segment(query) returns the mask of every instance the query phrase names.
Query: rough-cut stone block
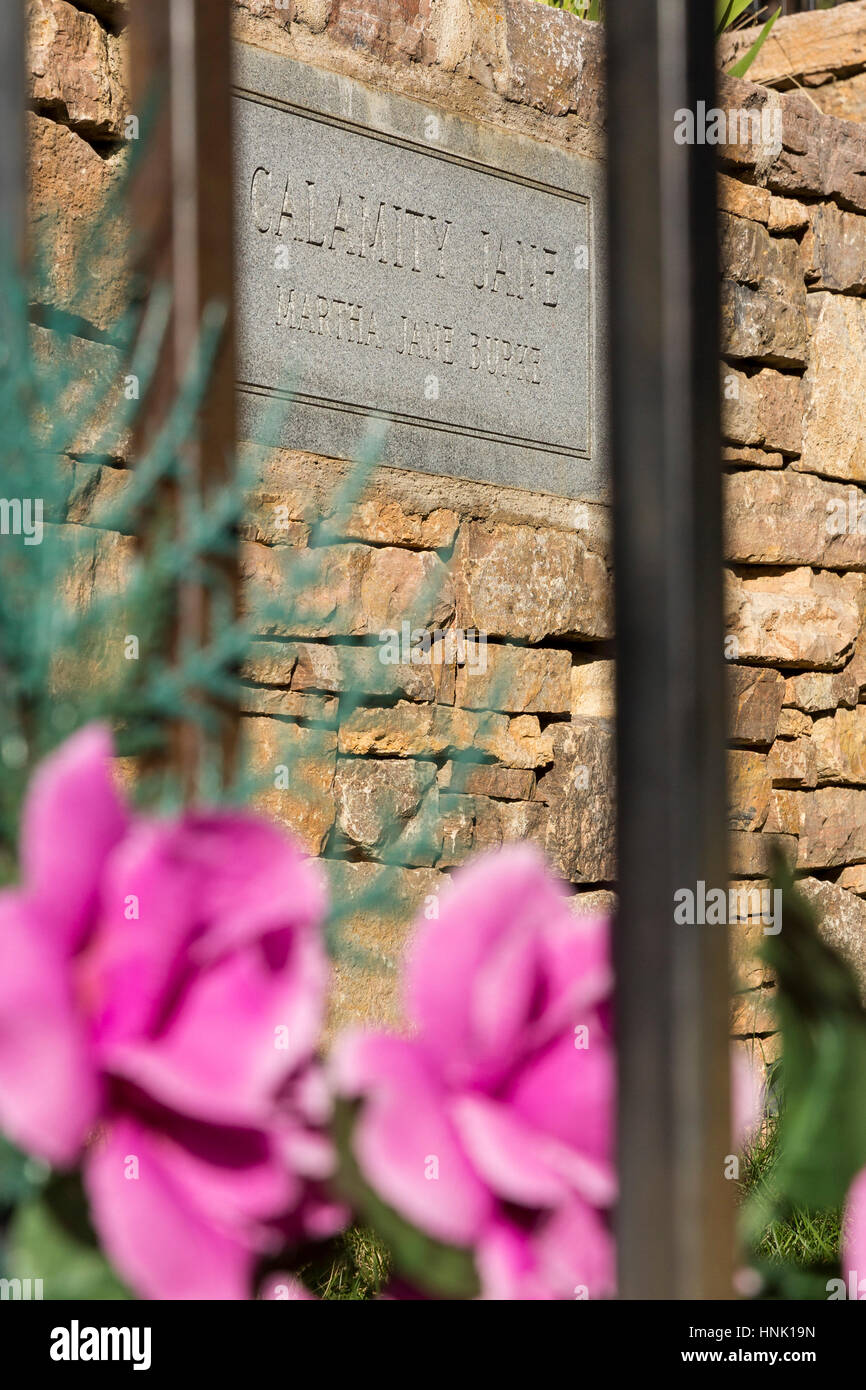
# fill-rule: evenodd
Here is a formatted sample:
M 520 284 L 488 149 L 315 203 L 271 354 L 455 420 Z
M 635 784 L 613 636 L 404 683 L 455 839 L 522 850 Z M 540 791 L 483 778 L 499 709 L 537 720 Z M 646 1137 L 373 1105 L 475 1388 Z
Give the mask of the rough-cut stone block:
M 806 298 L 802 268 L 796 244 L 786 239 L 772 238 L 762 224 L 721 213 L 721 248 L 723 275 L 721 291 L 721 333 L 722 351 L 726 356 L 763 362 L 779 366 L 802 366 L 805 362 L 807 349 Z
M 866 301 L 824 292 L 809 295 L 808 312 L 812 333 L 808 368 L 804 378 L 804 397 L 805 401 L 802 456 L 796 467 L 830 477 L 854 481 L 866 481 L 866 430 L 864 426 L 862 402 L 866 393 Z
M 255 779 L 254 805 L 296 835 L 309 853 L 320 854 L 324 848 L 335 819 L 334 782 L 336 754 L 336 735 L 332 732 L 295 725 L 275 719 L 248 717 L 243 720 L 244 752 L 245 766 Z
M 27 11 L 29 46 L 29 95 L 40 111 L 68 124 L 90 139 L 121 137 L 126 105 L 122 67 L 123 51 L 119 40 L 103 28 L 95 18 L 63 0 L 28 0 Z
M 345 718 L 339 732 L 340 753 L 353 756 L 450 757 L 472 752 L 495 758 L 507 767 L 532 769 L 552 762 L 552 730 L 542 734 L 538 719 L 533 716 L 519 716 L 510 720 L 506 715 L 433 705 L 398 702 L 395 706 L 384 709 L 358 708 Z
M 456 511 L 447 507 L 438 507 L 424 514 L 409 511 L 395 499 L 377 497 L 363 500 L 356 504 L 344 521 L 337 519 L 336 528 L 342 539 L 356 540 L 378 545 L 404 546 L 424 550 L 449 549 L 453 543 L 456 534 L 459 518 Z
M 67 501 L 66 517 L 68 521 L 120 531 L 124 534 L 131 534 L 135 525 L 135 517 L 127 510 L 127 498 L 133 475 L 127 470 L 75 462 L 70 469 L 70 489 Z
M 774 469 L 781 469 L 784 465 L 785 460 L 782 454 L 742 445 L 727 445 L 722 447 L 722 461 L 724 466 L 744 466 Z
M 770 745 L 775 737 L 784 695 L 785 682 L 778 672 L 764 668 L 754 668 L 746 666 L 728 666 L 727 671 L 727 684 L 729 707 L 729 737 L 733 743 L 760 747 Z
M 796 708 L 787 707 L 781 710 L 778 721 L 777 734 L 779 738 L 792 739 L 810 735 L 812 731 L 812 720 L 804 713 Z
M 131 454 L 131 432 L 119 426 L 124 369 L 122 354 L 109 345 L 68 334 L 62 334 L 34 325 L 31 329 L 31 346 L 35 363 L 53 383 L 65 382 L 64 387 L 54 386 L 50 407 L 35 405 L 33 419 L 39 440 L 48 452 L 65 454 L 78 458 L 128 462 Z
M 744 1037 L 772 1033 L 778 1027 L 774 1007 L 775 989 L 769 986 L 734 993 L 731 1000 L 730 1030 L 733 1036 Z
M 815 747 L 810 737 L 801 737 L 792 739 L 777 739 L 773 745 L 769 757 L 769 766 L 773 787 L 780 788 L 802 787 L 807 788 L 815 787 L 817 780 L 817 760 Z
M 837 69 L 866 63 L 866 8 L 862 3 L 845 3 L 829 10 L 815 10 L 783 17 L 778 20 L 749 68 L 749 80 L 758 83 L 811 86 L 813 82 L 820 82 Z M 763 21 L 761 16 L 761 23 L 730 32 L 722 37 L 717 47 L 717 62 L 725 71 L 747 54 L 759 36 Z
M 795 234 L 805 230 L 809 223 L 809 208 L 796 200 L 771 195 L 769 215 L 767 222 L 768 229 L 771 233 L 779 235 Z
M 731 829 L 746 830 L 759 830 L 766 819 L 770 801 L 771 781 L 767 757 L 750 751 L 734 750 L 727 753 L 728 776 L 728 823 Z
M 329 1003 L 328 1033 L 331 1038 L 347 1026 L 358 1023 L 394 1026 L 401 1025 L 399 978 L 407 940 L 414 922 L 435 914 L 439 890 L 448 877 L 431 868 L 408 868 L 326 859 L 323 864 L 328 879 L 331 901 L 338 914 L 335 924 L 336 957 L 333 962 Z
M 837 886 L 862 897 L 866 895 L 866 863 L 862 864 L 845 867 L 836 881 Z
M 554 767 L 539 780 L 536 797 L 550 806 L 546 849 L 555 870 L 572 882 L 602 883 L 614 880 L 616 875 L 614 744 L 614 733 L 607 724 L 587 719 L 575 719 L 570 724 L 559 726 L 554 739 Z
M 615 661 L 578 655 L 574 659 L 571 674 L 571 714 L 578 718 L 614 719 L 615 713 Z
M 737 639 L 739 659 L 749 662 L 829 669 L 841 667 L 851 651 L 860 628 L 861 576 L 852 574 L 842 576 L 801 568 L 785 572 L 748 578 L 727 573 L 725 619 L 726 633 Z
M 820 783 L 834 782 L 866 786 L 866 705 L 858 705 L 852 709 L 839 709 L 832 715 L 818 718 L 814 721 L 812 739 L 816 754 L 818 779 Z
M 577 891 L 568 899 L 568 907 L 577 917 L 595 917 L 602 916 L 610 918 L 614 918 L 617 905 L 617 896 L 613 891 L 605 889 L 595 889 L 581 892 Z
M 773 791 L 770 802 L 770 807 L 764 829 L 764 834 L 782 834 L 796 837 L 799 832 L 799 812 L 797 803 L 791 790 L 784 789 L 778 789 Z
M 340 846 L 411 865 L 432 864 L 438 850 L 438 795 L 435 763 L 417 760 L 339 758 L 334 786 L 337 809 L 337 825 Z
M 498 523 L 471 523 L 460 528 L 454 556 L 455 587 L 457 595 L 457 625 L 463 629 L 476 628 L 493 636 L 539 642 L 548 637 L 606 638 L 612 635 L 612 586 L 603 558 L 588 549 L 576 534 L 550 529 Z
M 719 174 L 717 182 L 717 205 L 719 210 L 731 215 L 752 220 L 766 225 L 770 215 L 771 195 L 765 188 L 741 182 L 724 174 Z
M 803 420 L 802 385 L 799 377 L 782 374 L 767 368 L 749 376 L 726 364 L 722 365 L 722 428 L 725 439 L 746 446 L 756 446 L 790 455 L 799 454 L 802 446 Z
M 784 704 L 812 714 L 835 710 L 838 706 L 851 707 L 857 705 L 859 693 L 858 683 L 848 664 L 842 671 L 832 673 L 810 672 L 788 678 L 785 684 Z
M 405 621 L 413 628 L 443 627 L 453 615 L 453 595 L 446 568 L 436 554 L 387 547 L 375 548 L 354 544 L 330 546 L 305 551 L 286 546 L 273 547 L 244 542 L 241 546 L 242 575 L 247 582 L 247 605 L 259 630 L 271 634 L 309 637 L 358 636 L 390 630 L 399 633 Z
M 88 627 L 78 634 L 74 647 L 67 645 L 53 662 L 50 682 L 53 693 L 67 693 L 80 700 L 82 691 L 95 690 L 105 693 L 122 685 L 129 673 L 129 664 L 125 657 L 125 637 L 130 631 L 129 615 L 122 597 L 129 580 L 135 556 L 135 543 L 130 536 L 73 524 L 58 525 L 45 523 L 42 545 L 54 547 L 62 553 L 57 601 L 77 616 L 96 602 L 113 600 L 110 609 L 100 617 L 99 624 Z
M 499 800 L 490 797 L 455 794 L 444 792 L 439 799 L 442 816 L 442 852 L 437 864 L 441 866 L 453 866 L 463 862 L 472 853 L 481 853 L 508 843 L 531 841 L 544 847 L 549 810 L 543 803 Z
M 765 895 L 773 890 L 769 880 L 742 880 L 729 883 L 729 893 L 735 893 L 737 920 L 731 922 L 728 933 L 729 949 L 733 980 L 738 990 L 757 989 L 772 984 L 774 977 L 770 968 L 761 958 L 761 948 L 765 940 L 764 931 L 768 916 L 772 915 L 772 898 Z
M 866 218 L 845 212 L 831 204 L 819 204 L 810 209 L 810 227 L 800 246 L 806 279 L 822 289 L 857 294 L 866 293 Z
M 866 130 L 852 123 L 826 116 L 815 107 L 806 93 L 795 92 L 782 97 L 782 151 L 768 175 L 768 186 L 779 192 L 823 195 L 857 211 L 866 211 Z
M 535 775 L 532 771 L 462 761 L 451 764 L 448 790 L 459 794 L 505 800 L 528 801 L 533 799 L 535 792 Z
M 79 134 L 56 122 L 30 113 L 28 120 L 30 159 L 30 215 L 34 244 L 39 248 L 42 279 L 35 292 L 42 303 L 86 320 L 102 331 L 112 328 L 126 307 L 127 284 L 124 237 L 117 235 L 116 222 L 106 216 L 107 201 L 121 166 L 122 154 L 103 159 Z
M 276 689 L 268 686 L 243 686 L 240 696 L 240 708 L 243 713 L 282 718 L 301 719 L 318 723 L 335 724 L 338 712 L 338 702 L 336 698 L 315 694 L 304 694 L 289 690 Z
M 727 559 L 739 563 L 773 565 L 806 565 L 859 569 L 866 569 L 866 520 L 862 530 L 848 527 L 847 519 L 854 504 L 840 485 L 804 473 L 749 470 L 728 475 L 724 481 L 725 530 Z M 859 504 L 866 519 L 866 493 L 858 493 Z
M 843 120 L 866 122 L 866 72 L 859 72 L 846 79 L 828 83 L 814 90 L 813 96 L 824 113 Z
M 739 878 L 766 878 L 774 871 L 774 855 L 779 854 L 789 863 L 795 863 L 797 856 L 797 840 L 792 834 L 770 833 L 766 830 L 760 833 L 735 830 L 729 832 L 729 866 L 731 874 Z
M 355 698 L 368 698 L 394 695 L 408 699 L 430 701 L 435 697 L 434 668 L 426 664 L 383 663 L 380 659 L 381 647 L 374 648 L 333 645 L 325 643 L 296 643 L 273 641 L 261 641 L 253 643 L 244 668 L 246 678 L 258 683 L 303 691 L 318 691 L 328 693 L 348 693 Z
M 804 878 L 796 886 L 817 913 L 820 933 L 823 939 L 845 959 L 855 975 L 863 1001 L 866 1002 L 866 903 L 858 896 L 833 883 L 813 878 Z
M 486 667 L 464 665 L 458 669 L 456 679 L 456 704 L 470 708 L 500 710 L 518 713 L 568 713 L 570 705 L 571 657 L 569 652 L 546 648 L 513 647 L 488 644 L 486 648 Z
M 840 787 L 826 787 L 811 791 L 791 791 L 788 795 L 797 812 L 799 824 L 799 849 L 797 865 L 800 869 L 826 868 L 866 861 L 866 791 Z

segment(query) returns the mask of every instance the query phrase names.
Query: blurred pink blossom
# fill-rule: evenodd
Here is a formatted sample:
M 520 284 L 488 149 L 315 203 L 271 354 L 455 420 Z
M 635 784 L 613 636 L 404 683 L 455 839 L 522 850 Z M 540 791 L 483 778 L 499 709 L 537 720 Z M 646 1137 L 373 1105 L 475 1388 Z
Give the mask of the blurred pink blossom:
M 337 1088 L 344 1096 L 363 1100 L 353 1135 L 353 1149 L 365 1177 L 381 1198 L 416 1226 L 442 1242 L 473 1249 L 484 1298 L 514 1300 L 599 1298 L 614 1290 L 614 1254 L 607 1214 L 616 1194 L 612 1154 L 615 1077 L 609 1013 L 611 978 L 606 921 L 575 918 L 563 892 L 536 851 L 525 844 L 486 856 L 456 874 L 439 907 L 439 919 L 420 922 L 410 947 L 405 976 L 405 1009 L 413 1032 L 407 1039 L 382 1033 L 354 1033 L 338 1044 L 333 1067 Z
M 168 1299 L 237 1299 L 251 1296 L 251 1276 L 258 1252 L 279 1247 L 283 1236 L 333 1231 L 340 1213 L 318 1196 L 318 1183 L 331 1172 L 331 1149 L 323 1134 L 329 1100 L 313 1062 L 326 988 L 326 963 L 318 931 L 325 909 L 319 871 L 279 830 L 249 815 L 217 810 L 166 821 L 133 817 L 112 783 L 110 735 L 93 725 L 74 736 L 38 769 L 27 797 L 21 836 L 22 887 L 0 894 L 0 1126 L 24 1149 L 63 1167 L 80 1160 L 96 1229 L 115 1267 L 139 1295 Z
M 766 1101 L 766 1087 L 760 1063 L 754 1053 L 747 1056 L 743 1046 L 732 1042 L 730 1051 L 731 1061 L 731 1092 L 732 1128 L 734 1143 L 740 1148 L 746 1148 L 754 1140 L 763 1120 Z
M 856 1290 L 854 1295 L 859 1301 L 861 1284 L 866 1290 L 866 1169 L 862 1169 L 855 1178 L 848 1195 L 843 1224 L 843 1270 L 850 1289 Z

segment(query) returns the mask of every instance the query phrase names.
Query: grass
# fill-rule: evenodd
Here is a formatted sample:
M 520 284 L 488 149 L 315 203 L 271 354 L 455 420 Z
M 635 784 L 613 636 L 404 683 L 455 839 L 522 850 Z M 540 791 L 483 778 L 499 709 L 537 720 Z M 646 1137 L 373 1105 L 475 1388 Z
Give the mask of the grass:
M 390 1278 L 390 1258 L 387 1250 L 372 1230 L 361 1227 L 352 1227 L 341 1235 L 330 1248 L 326 1259 L 300 1272 L 308 1286 L 316 1296 L 324 1300 L 363 1301 L 375 1299 L 383 1292 Z
M 390 1278 L 390 1259 L 387 1249 L 372 1230 L 362 1227 L 352 1227 L 331 1244 L 324 1258 L 300 1272 L 311 1289 L 322 1300 L 364 1301 L 378 1298 L 387 1286 Z M 761 1265 L 772 1269 L 823 1270 L 840 1265 L 841 1215 L 840 1210 L 816 1211 L 796 1207 L 783 1219 L 772 1219 L 767 1223 L 752 1251 L 754 1259 Z M 773 1171 L 778 1150 L 778 1130 L 776 1116 L 769 1116 L 757 1140 L 743 1155 L 739 1193 L 741 1205 L 761 1188 L 771 1206 L 776 1196 L 773 1184 Z
M 793 1265 L 800 1268 L 824 1267 L 838 1264 L 840 1257 L 842 1214 L 840 1210 L 814 1211 L 799 1207 L 793 1209 L 785 1219 L 770 1219 L 754 1248 L 755 1257 L 773 1266 Z M 758 1139 L 745 1154 L 740 1187 L 740 1196 L 742 1203 L 760 1189 L 771 1205 L 777 1195 L 773 1183 L 773 1171 L 778 1150 L 778 1130 L 776 1118 L 769 1116 Z

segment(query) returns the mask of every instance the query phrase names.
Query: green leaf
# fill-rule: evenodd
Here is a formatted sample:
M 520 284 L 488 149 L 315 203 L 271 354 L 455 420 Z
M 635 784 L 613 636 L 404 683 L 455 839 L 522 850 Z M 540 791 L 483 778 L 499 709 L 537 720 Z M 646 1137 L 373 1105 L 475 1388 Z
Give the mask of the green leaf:
M 866 1016 L 855 977 L 847 963 L 820 937 L 812 909 L 796 890 L 789 870 L 779 868 L 775 882 L 783 891 L 783 926 L 777 937 L 766 937 L 763 954 L 775 973 L 778 990 L 777 1013 L 782 1035 L 784 1066 L 784 1099 L 779 1120 L 779 1150 L 772 1183 L 786 1206 L 799 1205 L 816 1209 L 841 1207 L 853 1178 L 866 1164 Z
M 717 37 L 724 33 L 750 5 L 753 0 L 716 0 L 716 28 Z
M 350 1143 L 359 1106 L 341 1102 L 335 1110 L 334 1129 L 339 1157 L 338 1185 L 364 1221 L 389 1248 L 395 1270 L 416 1288 L 433 1296 L 467 1301 L 477 1296 L 480 1286 L 471 1251 L 442 1243 L 420 1231 L 378 1197 L 362 1176 Z
M 0 1211 L 14 1207 L 31 1196 L 44 1180 L 48 1169 L 19 1150 L 0 1133 Z
M 760 51 L 781 12 L 781 6 L 767 21 L 763 27 L 757 39 L 748 51 L 729 71 L 731 76 L 744 77 Z
M 86 1201 L 77 1176 L 64 1176 L 53 1180 L 40 1197 L 32 1199 L 19 1208 L 12 1222 L 9 1234 L 8 1266 L 11 1277 L 43 1279 L 44 1297 L 50 1300 L 85 1300 L 116 1301 L 133 1297 L 119 1280 L 98 1246 L 87 1216 Z

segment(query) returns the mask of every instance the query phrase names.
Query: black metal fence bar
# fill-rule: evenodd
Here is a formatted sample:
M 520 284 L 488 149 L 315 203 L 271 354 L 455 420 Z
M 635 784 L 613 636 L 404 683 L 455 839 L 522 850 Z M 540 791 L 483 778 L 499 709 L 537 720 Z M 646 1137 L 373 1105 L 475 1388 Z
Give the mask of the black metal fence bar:
M 617 616 L 618 784 L 620 909 L 615 943 L 619 1064 L 619 1287 L 624 1298 L 716 1298 L 730 1296 L 732 1257 L 730 1184 L 723 1179 L 724 1158 L 730 1147 L 727 950 L 724 928 L 674 925 L 675 889 L 724 885 L 726 879 L 721 507 L 715 170 L 713 147 L 674 141 L 675 111 L 714 101 L 713 5 L 683 0 L 614 0 L 607 13 L 609 162 L 610 342 Z
M 24 7 L 23 0 L 0 0 L 0 31 L 2 38 L 0 49 L 0 197 L 0 253 L 4 270 L 17 260 L 22 250 L 25 221 L 25 141 L 24 132 L 25 110 L 25 68 Z
M 195 435 L 184 448 L 183 467 L 192 490 L 203 504 L 233 475 L 235 449 L 233 195 L 231 99 L 231 0 L 132 0 L 130 11 L 132 97 L 138 112 L 149 112 L 142 165 L 135 179 L 132 201 L 136 261 L 143 284 L 169 283 L 173 294 L 171 332 L 157 378 L 141 420 L 140 443 L 151 437 L 159 426 L 200 341 L 205 311 L 217 305 L 226 313 L 218 350 L 199 411 Z M 209 584 L 193 578 L 179 585 L 175 640 L 178 651 L 204 647 L 214 634 L 215 612 L 236 609 L 238 588 L 237 555 L 211 559 Z M 200 723 L 188 718 L 177 727 L 172 756 L 188 798 L 195 796 L 207 768 L 218 768 L 222 779 L 230 779 L 236 757 L 238 711 L 227 704 L 213 711 L 218 734 L 207 738 Z

